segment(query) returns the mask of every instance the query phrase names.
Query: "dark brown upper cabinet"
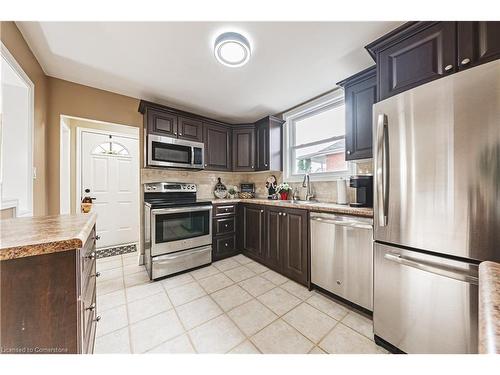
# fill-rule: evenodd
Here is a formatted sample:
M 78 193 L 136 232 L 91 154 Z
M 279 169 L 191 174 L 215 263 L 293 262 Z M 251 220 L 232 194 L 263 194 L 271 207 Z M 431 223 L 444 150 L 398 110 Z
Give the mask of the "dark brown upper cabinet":
M 213 123 L 203 122 L 203 139 L 205 146 L 205 168 L 210 170 L 225 171 L 231 171 L 231 156 L 232 152 L 231 145 L 231 128 L 221 125 Z
M 456 70 L 456 22 L 412 22 L 404 25 L 370 44 L 366 48 L 376 59 L 378 80 L 377 84 L 378 92 L 378 99 L 381 100 L 452 73 Z
M 256 166 L 255 170 L 259 171 L 270 170 L 282 170 L 282 126 L 285 121 L 273 116 L 268 116 L 255 122 L 256 134 Z
M 358 73 L 336 84 L 344 87 L 345 97 L 346 132 L 345 139 L 346 145 L 345 156 L 346 160 L 355 160 L 368 158 L 372 158 L 372 108 L 377 96 L 376 85 L 376 67 L 373 66 Z
M 146 111 L 145 116 L 147 127 L 148 134 L 153 134 L 162 136 L 173 137 L 177 137 L 177 130 L 178 120 L 177 116 L 169 112 L 153 109 L 148 108 Z
M 464 69 L 485 63 L 500 58 L 500 21 L 462 21 L 458 23 L 458 59 L 457 63 L 460 69 Z
M 178 124 L 177 128 L 178 128 L 177 134 L 178 138 L 192 141 L 201 142 L 203 141 L 203 132 L 202 121 L 200 120 L 187 117 L 178 117 Z
M 233 147 L 232 152 L 233 166 L 232 171 L 255 171 L 255 155 L 256 151 L 255 138 L 255 127 L 251 125 L 249 126 L 241 126 L 233 127 L 232 132 L 232 141 Z
M 447 21 L 440 22 L 420 21 L 407 23 L 371 43 L 365 47 L 376 61 L 377 65 L 377 80 L 378 100 L 382 100 L 412 88 L 470 67 L 500 58 L 500 22 L 496 21 L 451 22 Z

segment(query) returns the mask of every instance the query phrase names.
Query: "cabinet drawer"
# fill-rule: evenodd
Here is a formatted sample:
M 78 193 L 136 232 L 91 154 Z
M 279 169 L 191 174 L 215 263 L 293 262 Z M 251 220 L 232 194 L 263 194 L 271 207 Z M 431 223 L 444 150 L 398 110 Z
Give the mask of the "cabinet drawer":
M 224 234 L 228 234 L 234 232 L 236 227 L 235 223 L 236 219 L 234 215 L 231 217 L 223 218 L 219 218 L 214 220 L 214 234 L 217 235 Z
M 230 235 L 222 237 L 218 237 L 214 239 L 214 253 L 218 256 L 223 255 L 227 253 L 231 253 L 235 251 L 236 249 L 236 241 L 235 234 Z
M 214 212 L 215 216 L 223 216 L 234 215 L 236 212 L 236 205 L 232 204 L 234 205 L 224 205 L 214 206 Z

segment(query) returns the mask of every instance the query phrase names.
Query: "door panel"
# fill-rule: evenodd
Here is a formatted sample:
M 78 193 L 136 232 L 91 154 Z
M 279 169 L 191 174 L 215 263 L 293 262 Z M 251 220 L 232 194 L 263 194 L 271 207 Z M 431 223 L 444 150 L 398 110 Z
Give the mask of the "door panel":
M 457 62 L 461 69 L 469 68 L 473 66 L 491 61 L 500 57 L 500 21 L 462 21 L 458 23 L 458 60 Z
M 290 209 L 285 209 L 281 218 L 281 245 L 283 273 L 290 278 L 295 281 L 302 284 L 307 285 L 309 280 L 308 261 L 308 232 L 307 211 Z
M 500 119 L 500 106 L 493 104 L 500 102 L 500 61 L 494 61 L 427 84 L 378 103 L 374 107 L 374 153 L 375 177 L 374 212 L 375 240 L 473 259 L 499 261 L 500 225 L 500 214 L 498 210 L 498 172 L 500 129 L 496 119 Z M 386 133 L 377 128 L 379 119 L 386 115 Z M 384 201 L 386 202 L 387 226 L 383 226 Z M 384 174 L 389 179 L 383 195 Z M 384 144 L 388 158 L 383 159 Z M 385 159 L 389 168 L 383 166 Z
M 81 190 L 83 195 L 86 188 L 90 189 L 90 196 L 96 198 L 92 210 L 97 213 L 97 233 L 101 238 L 97 244 L 100 248 L 128 243 L 139 242 L 138 184 L 139 161 L 138 154 L 138 140 L 125 137 L 112 136 L 84 131 L 82 135 L 81 174 Z M 108 145 L 111 141 L 112 145 L 119 145 L 120 153 L 103 152 L 99 145 Z
M 266 217 L 265 222 L 266 231 L 265 238 L 266 236 L 264 262 L 267 266 L 278 272 L 281 272 L 281 216 L 281 210 L 266 208 L 265 213 Z
M 431 270 L 438 270 L 437 265 L 441 268 L 455 267 L 457 273 L 477 275 L 477 266 L 411 251 L 404 250 L 375 243 L 374 291 L 374 328 L 375 334 L 407 353 L 414 354 L 477 353 L 478 313 L 478 286 L 411 266 L 398 263 L 401 258 L 426 266 L 432 265 Z
M 261 260 L 264 258 L 264 209 L 259 206 L 244 205 L 243 208 L 243 250 L 252 256 Z
M 232 138 L 233 146 L 233 171 L 251 171 L 255 170 L 255 129 L 253 128 L 233 129 L 232 133 L 233 139 Z
M 168 112 L 165 112 L 153 109 L 148 109 L 146 115 L 147 116 L 148 132 L 149 133 L 165 136 L 176 137 L 177 135 L 177 116 Z
M 188 140 L 199 142 L 202 142 L 203 138 L 203 132 L 202 121 L 190 118 L 184 117 L 178 117 L 178 138 Z
M 227 171 L 231 170 L 231 150 L 230 146 L 231 134 L 231 129 L 226 127 L 205 123 L 203 125 L 204 131 L 204 135 L 203 139 L 205 144 L 205 168 L 211 170 L 216 170 Z
M 455 51 L 455 22 L 440 22 L 421 31 L 417 34 L 404 39 L 380 52 L 377 58 L 379 101 L 396 94 L 438 78 L 455 71 L 456 56 Z M 444 70 L 449 64 L 452 69 Z
M 267 118 L 260 121 L 256 126 L 256 160 L 257 170 L 269 170 L 269 126 Z

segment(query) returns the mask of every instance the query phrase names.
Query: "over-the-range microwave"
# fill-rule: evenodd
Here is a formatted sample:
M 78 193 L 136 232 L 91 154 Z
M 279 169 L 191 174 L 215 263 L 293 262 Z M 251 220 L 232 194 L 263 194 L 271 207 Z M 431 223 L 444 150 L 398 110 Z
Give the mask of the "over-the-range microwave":
M 147 165 L 154 167 L 174 167 L 179 168 L 202 169 L 204 168 L 204 143 L 189 141 L 149 134 L 147 137 Z

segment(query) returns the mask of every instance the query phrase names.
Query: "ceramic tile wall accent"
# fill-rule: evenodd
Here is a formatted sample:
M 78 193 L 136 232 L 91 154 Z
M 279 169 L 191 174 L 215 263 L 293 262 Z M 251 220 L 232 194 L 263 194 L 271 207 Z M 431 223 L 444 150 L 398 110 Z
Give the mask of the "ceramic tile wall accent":
M 194 171 L 151 169 L 146 168 L 141 170 L 141 183 L 158 182 L 165 181 L 195 183 L 197 184 L 199 198 L 213 198 L 213 190 L 217 182 L 217 178 L 220 177 L 224 185 L 228 188 L 233 185 L 239 186 L 242 183 L 255 183 L 256 197 L 263 198 L 267 197 L 267 191 L 265 185 L 267 178 L 271 175 L 275 175 L 277 180 L 281 181 L 282 172 L 278 171 L 252 172 L 245 173 L 241 172 Z
M 217 178 L 221 177 L 222 181 L 228 188 L 233 185 L 239 186 L 242 183 L 255 183 L 256 197 L 261 198 L 267 197 L 267 190 L 265 186 L 265 182 L 270 175 L 274 175 L 280 184 L 283 180 L 282 171 L 247 172 L 227 172 L 205 171 L 164 170 L 160 169 L 148 169 L 146 168 L 141 170 L 141 183 L 168 181 L 175 182 L 183 182 L 196 183 L 198 188 L 198 198 L 212 198 L 214 186 L 217 182 Z M 312 181 L 312 185 L 314 193 L 316 199 L 326 202 L 336 202 L 337 198 L 337 185 L 336 181 Z M 373 174 L 373 164 L 371 159 L 363 162 L 356 163 L 356 174 Z M 305 195 L 305 190 L 300 182 L 289 183 L 293 188 L 297 188 L 302 200 Z M 348 187 L 348 194 L 351 200 L 354 200 L 354 190 Z

